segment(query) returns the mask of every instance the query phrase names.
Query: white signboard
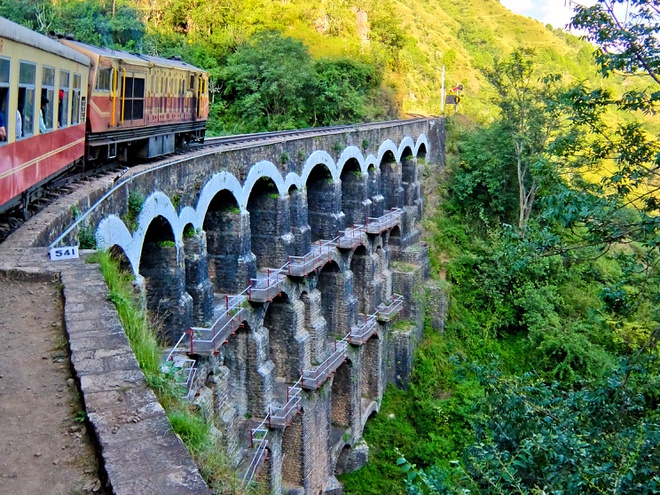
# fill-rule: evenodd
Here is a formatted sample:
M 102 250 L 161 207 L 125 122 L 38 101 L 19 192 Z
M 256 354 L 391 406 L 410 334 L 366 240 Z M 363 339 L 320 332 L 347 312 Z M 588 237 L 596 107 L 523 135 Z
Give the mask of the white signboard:
M 51 248 L 50 253 L 50 260 L 63 260 L 70 259 L 79 258 L 78 246 L 64 246 L 62 247 Z

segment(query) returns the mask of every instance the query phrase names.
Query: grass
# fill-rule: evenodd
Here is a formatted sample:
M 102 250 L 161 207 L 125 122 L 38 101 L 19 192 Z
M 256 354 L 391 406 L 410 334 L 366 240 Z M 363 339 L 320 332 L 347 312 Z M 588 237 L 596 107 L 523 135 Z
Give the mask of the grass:
M 150 322 L 148 313 L 144 310 L 133 289 L 133 277 L 130 273 L 122 272 L 119 264 L 108 252 L 98 252 L 90 261 L 98 262 L 109 289 L 109 299 L 113 302 L 132 349 L 149 385 L 153 389 L 166 412 L 173 429 L 185 444 L 199 468 L 201 474 L 216 495 L 260 494 L 260 486 L 246 489 L 238 478 L 218 439 L 212 433 L 212 423 L 205 421 L 200 412 L 192 408 L 177 392 L 177 387 L 170 377 L 162 372 L 160 360 L 162 353 L 157 337 L 157 331 Z

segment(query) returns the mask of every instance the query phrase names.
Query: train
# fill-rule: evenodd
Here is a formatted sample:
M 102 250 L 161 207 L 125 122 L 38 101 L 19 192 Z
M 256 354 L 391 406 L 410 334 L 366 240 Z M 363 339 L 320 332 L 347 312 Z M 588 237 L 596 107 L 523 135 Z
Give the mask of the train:
M 209 109 L 208 72 L 180 60 L 137 54 L 89 45 L 66 37 L 56 38 L 45 36 L 0 17 L 0 214 L 20 208 L 27 217 L 27 205 L 45 186 L 75 166 L 90 168 L 112 161 L 129 164 L 154 158 L 174 152 L 177 147 L 204 140 Z

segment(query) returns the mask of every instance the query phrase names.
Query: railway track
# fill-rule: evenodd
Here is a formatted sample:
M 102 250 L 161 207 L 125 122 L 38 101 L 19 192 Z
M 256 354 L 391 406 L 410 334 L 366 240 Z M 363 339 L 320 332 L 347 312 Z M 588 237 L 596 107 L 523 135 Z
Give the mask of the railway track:
M 174 153 L 153 163 L 158 167 L 170 166 L 176 162 L 219 151 L 226 147 L 246 147 L 302 138 L 340 134 L 350 131 L 377 128 L 395 127 L 401 124 L 427 120 L 425 117 L 384 122 L 337 126 L 296 130 L 265 132 L 207 138 L 203 144 L 194 143 L 184 148 L 177 149 Z M 47 207 L 59 198 L 70 194 L 86 183 L 114 174 L 117 186 L 121 185 L 121 177 L 131 169 L 122 163 L 113 162 L 88 170 L 72 169 L 64 175 L 58 177 L 47 184 L 31 192 L 27 208 L 17 208 L 0 215 L 0 244 L 4 241 L 10 234 L 22 226 L 25 221 Z

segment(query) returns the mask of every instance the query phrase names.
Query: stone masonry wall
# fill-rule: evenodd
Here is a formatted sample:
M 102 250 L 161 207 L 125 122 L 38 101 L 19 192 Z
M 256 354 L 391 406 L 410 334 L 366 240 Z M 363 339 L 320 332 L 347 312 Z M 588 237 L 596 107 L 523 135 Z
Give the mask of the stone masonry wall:
M 276 292 L 264 301 L 241 302 L 241 326 L 226 337 L 215 354 L 195 354 L 198 370 L 192 389 L 192 401 L 207 416 L 240 474 L 251 461 L 250 430 L 263 418 L 287 412 L 285 423 L 270 426 L 267 476 L 271 494 L 339 495 L 342 491 L 334 473 L 358 468 L 368 457 L 368 448 L 361 438 L 366 417 L 377 411 L 387 382 L 405 387 L 412 367 L 414 348 L 420 339 L 425 305 L 419 290 L 428 274 L 428 254 L 420 239 L 418 225 L 423 202 L 415 158 L 394 156 L 397 144 L 380 153 L 378 147 L 388 139 L 395 143 L 423 134 L 429 139 L 424 155 L 428 163 L 441 163 L 444 129 L 441 122 L 429 121 L 300 140 L 282 140 L 257 147 L 226 150 L 177 164 L 177 168 L 153 166 L 153 173 L 138 175 L 149 166 L 134 168 L 135 179 L 116 189 L 107 202 L 88 215 L 89 225 L 100 225 L 96 240 L 122 246 L 134 268 L 144 277 L 151 308 L 167 308 L 172 318 L 166 325 L 172 342 L 194 321 L 206 324 L 222 313 L 222 305 L 213 306 L 213 295 L 237 294 L 269 270 L 277 269 L 291 256 L 314 255 L 312 241 L 335 238 L 340 230 L 368 216 L 380 217 L 392 207 L 403 208 L 401 221 L 374 234 L 361 232 L 352 247 L 330 247 L 322 261 L 302 276 L 283 276 Z M 320 150 L 337 149 L 336 143 L 388 159 L 369 167 L 369 174 L 348 173 L 342 182 L 326 154 L 319 158 L 328 171 L 308 180 L 303 188 L 280 185 L 273 169 L 283 178 L 302 173 L 301 156 L 316 156 Z M 130 190 L 148 196 L 136 232 L 123 232 L 119 226 Z M 144 242 L 143 233 L 157 215 L 170 226 L 175 241 Z M 249 191 L 239 191 L 237 183 L 257 183 L 259 174 L 269 173 L 279 193 L 268 192 L 249 201 Z M 235 201 L 204 195 L 217 182 L 234 195 Z M 12 243 L 44 242 L 46 235 L 17 236 Z M 368 314 L 374 324 L 366 338 L 359 334 Z M 194 208 L 208 200 L 203 220 L 196 218 Z M 181 205 L 171 209 L 167 197 L 179 196 Z M 404 296 L 399 310 L 389 312 L 398 296 Z M 191 224 L 194 230 L 183 236 L 183 226 Z M 284 152 L 295 159 L 281 163 Z M 138 241 L 142 252 L 131 251 Z

